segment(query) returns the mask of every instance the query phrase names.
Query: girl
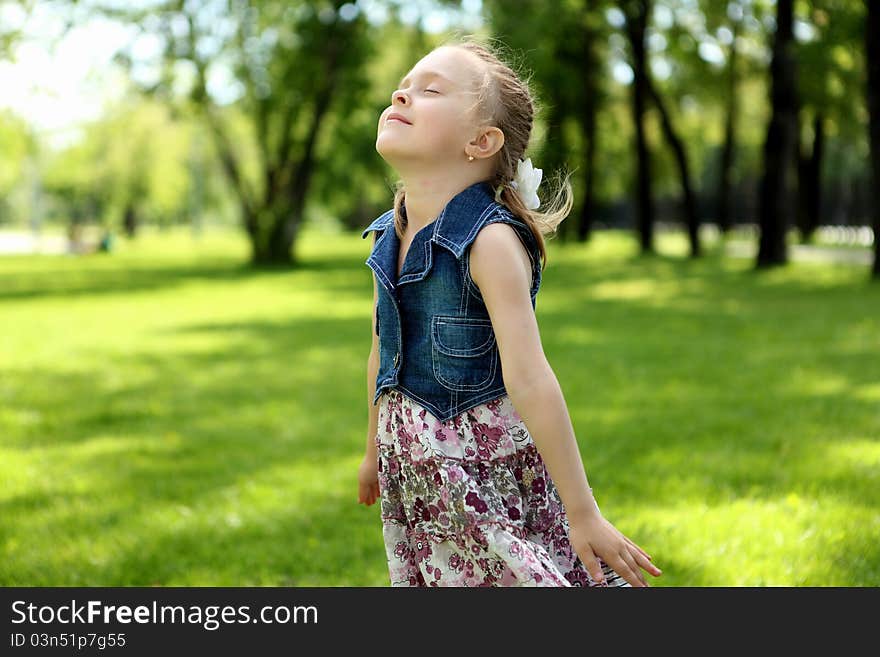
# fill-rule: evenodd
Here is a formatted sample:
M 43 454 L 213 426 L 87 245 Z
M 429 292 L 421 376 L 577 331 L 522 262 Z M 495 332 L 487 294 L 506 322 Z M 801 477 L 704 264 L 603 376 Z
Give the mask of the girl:
M 648 555 L 602 516 L 589 487 L 561 389 L 543 353 L 534 309 L 545 253 L 542 233 L 554 229 L 572 208 L 569 182 L 551 211 L 540 213 L 536 191 L 542 172 L 521 159 L 531 135 L 534 107 L 527 85 L 486 46 L 466 40 L 440 46 L 421 59 L 401 82 L 379 120 L 376 149 L 403 177 L 392 209 L 373 221 L 363 234 L 376 233 L 367 264 L 374 272 L 373 346 L 368 362 L 369 426 L 365 456 L 359 468 L 359 502 L 370 506 L 379 498 L 391 586 L 647 586 L 643 572 L 661 574 Z

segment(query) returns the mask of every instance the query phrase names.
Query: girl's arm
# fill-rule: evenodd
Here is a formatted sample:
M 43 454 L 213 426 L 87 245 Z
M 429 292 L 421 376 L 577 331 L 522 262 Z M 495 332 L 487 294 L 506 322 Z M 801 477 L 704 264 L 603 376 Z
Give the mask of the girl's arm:
M 376 279 L 373 274 L 373 292 L 374 290 L 372 317 L 372 344 L 367 363 L 367 381 L 368 425 L 364 458 L 359 467 L 358 475 L 359 487 L 359 502 L 371 506 L 379 496 L 378 475 L 378 456 L 375 442 L 378 426 L 378 406 L 372 403 L 375 392 L 379 361 L 378 338 L 376 331 L 376 305 L 378 301 L 378 295 Z M 375 232 L 372 237 L 375 241 Z
M 471 249 L 470 260 L 471 276 L 479 288 L 490 315 L 499 349 L 505 387 L 517 411 L 526 424 L 559 491 L 569 516 L 587 516 L 598 512 L 587 478 L 561 388 L 543 352 L 537 322 L 529 295 L 530 273 L 521 265 L 522 259 L 516 249 L 524 249 L 512 228 L 499 222 L 485 227 L 478 235 Z M 509 267 L 497 265 L 502 262 L 511 263 Z
M 536 318 L 529 294 L 530 273 L 523 264 L 524 247 L 512 227 L 497 222 L 482 229 L 472 245 L 470 255 L 470 273 L 480 291 L 490 316 L 499 349 L 505 387 L 512 403 L 528 429 L 558 490 L 571 526 L 571 544 L 595 580 L 602 581 L 602 570 L 595 556 L 602 557 L 619 575 L 635 586 L 646 584 L 639 566 L 656 575 L 660 572 L 650 562 L 647 554 L 618 531 L 601 516 L 589 485 L 565 401 L 559 383 L 543 352 Z
M 377 452 L 374 440 L 377 433 L 378 415 L 378 406 L 372 403 L 375 393 L 379 362 L 379 352 L 378 337 L 376 331 L 376 306 L 378 298 L 375 275 L 373 275 L 374 298 L 372 316 L 372 344 L 367 364 L 368 424 L 366 455 L 375 457 Z

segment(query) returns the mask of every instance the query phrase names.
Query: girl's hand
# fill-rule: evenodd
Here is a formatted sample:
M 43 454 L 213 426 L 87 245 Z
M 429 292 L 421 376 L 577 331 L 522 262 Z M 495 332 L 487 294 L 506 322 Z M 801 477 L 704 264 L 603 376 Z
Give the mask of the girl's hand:
M 368 506 L 372 505 L 379 496 L 378 471 L 378 462 L 375 456 L 366 455 L 360 465 L 358 471 L 359 496 L 358 503 L 362 503 Z
M 599 557 L 620 576 L 635 587 L 648 587 L 642 569 L 654 576 L 659 576 L 662 571 L 651 563 L 651 557 L 617 529 L 597 511 L 583 518 L 570 519 L 570 541 L 573 548 L 589 572 L 595 582 L 602 583 L 605 579 L 597 557 Z

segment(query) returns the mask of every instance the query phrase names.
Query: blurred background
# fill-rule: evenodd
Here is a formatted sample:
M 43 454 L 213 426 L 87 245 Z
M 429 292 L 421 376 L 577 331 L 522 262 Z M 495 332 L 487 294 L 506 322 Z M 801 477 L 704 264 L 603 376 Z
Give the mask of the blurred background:
M 176 0 L 170 1 L 0 0 L 0 585 L 203 585 L 386 586 L 387 576 L 378 507 L 357 506 L 356 472 L 367 431 L 366 362 L 370 347 L 372 286 L 362 228 L 391 206 L 396 175 L 375 152 L 377 122 L 400 78 L 437 44 L 463 34 L 491 40 L 532 86 L 539 109 L 528 154 L 547 179 L 570 170 L 576 206 L 548 243 L 549 262 L 537 308 L 546 353 L 562 385 L 597 501 L 614 524 L 653 554 L 664 574 L 655 585 L 879 585 L 880 581 L 880 100 L 880 4 L 869 0 L 763 1 L 653 0 L 290 0 Z

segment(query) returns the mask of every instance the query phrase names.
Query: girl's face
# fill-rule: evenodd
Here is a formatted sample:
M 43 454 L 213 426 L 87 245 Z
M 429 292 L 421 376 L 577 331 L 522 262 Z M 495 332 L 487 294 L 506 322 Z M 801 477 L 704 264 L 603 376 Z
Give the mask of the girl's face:
M 440 47 L 422 58 L 406 75 L 392 95 L 391 105 L 380 115 L 376 149 L 387 162 L 403 173 L 410 169 L 442 171 L 444 167 L 468 161 L 465 147 L 473 136 L 476 128 L 470 108 L 476 99 L 474 90 L 476 57 L 465 51 L 450 47 Z M 401 115 L 407 122 L 389 119 L 392 114 Z

